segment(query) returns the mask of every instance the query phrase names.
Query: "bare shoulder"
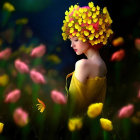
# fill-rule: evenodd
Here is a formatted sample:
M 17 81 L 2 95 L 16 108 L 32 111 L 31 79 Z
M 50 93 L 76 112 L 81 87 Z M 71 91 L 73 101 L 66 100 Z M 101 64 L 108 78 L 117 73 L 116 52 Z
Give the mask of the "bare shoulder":
M 77 79 L 81 82 L 85 82 L 86 81 L 89 74 L 89 68 L 88 64 L 89 66 L 88 61 L 87 59 L 82 59 L 78 61 L 77 61 L 75 65 L 75 75 Z
M 107 72 L 107 68 L 105 62 L 103 60 L 99 60 L 99 61 L 94 62 L 92 66 L 94 68 L 94 72 L 95 76 L 100 76 L 101 77 L 106 76 Z
M 87 59 L 80 59 L 82 60 L 78 60 L 75 65 L 75 69 L 79 68 L 83 68 L 88 65 L 88 63 Z

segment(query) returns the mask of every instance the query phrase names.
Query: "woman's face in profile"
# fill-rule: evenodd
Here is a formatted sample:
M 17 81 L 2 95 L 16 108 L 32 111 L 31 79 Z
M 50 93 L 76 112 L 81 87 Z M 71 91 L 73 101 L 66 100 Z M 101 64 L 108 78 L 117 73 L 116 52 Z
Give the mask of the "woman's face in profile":
M 77 38 L 79 37 L 72 37 L 70 38 L 71 44 L 72 49 L 73 48 L 77 55 L 80 55 L 84 53 L 88 50 L 89 46 L 89 43 L 87 42 L 82 42 L 82 41 Z

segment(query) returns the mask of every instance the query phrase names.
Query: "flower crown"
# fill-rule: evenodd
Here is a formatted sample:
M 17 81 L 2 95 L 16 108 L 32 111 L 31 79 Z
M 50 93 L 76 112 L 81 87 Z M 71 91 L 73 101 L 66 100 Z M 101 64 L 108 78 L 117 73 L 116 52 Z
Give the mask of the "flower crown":
M 88 42 L 92 45 L 95 45 L 101 43 L 104 45 L 107 43 L 107 40 L 113 32 L 110 27 L 110 26 L 112 22 L 111 18 L 108 12 L 106 7 L 102 8 L 104 9 L 102 11 L 99 6 L 94 6 L 94 4 L 93 2 L 89 2 L 88 5 L 89 6 L 79 7 L 79 5 L 72 5 L 69 9 L 69 11 L 66 11 L 65 14 L 65 20 L 63 20 L 64 25 L 63 23 L 62 29 L 63 33 L 62 34 L 64 40 L 65 40 L 72 37 L 78 37 L 78 39 L 84 41 L 82 42 L 90 41 Z

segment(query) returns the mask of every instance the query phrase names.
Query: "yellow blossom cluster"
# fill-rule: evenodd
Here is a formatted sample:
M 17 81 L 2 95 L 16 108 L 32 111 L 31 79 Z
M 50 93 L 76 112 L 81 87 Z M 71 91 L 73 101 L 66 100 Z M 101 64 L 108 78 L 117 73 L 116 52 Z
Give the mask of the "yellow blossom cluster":
M 107 119 L 103 118 L 100 118 L 100 123 L 102 128 L 107 131 L 112 131 L 113 130 L 113 126 L 111 121 Z
M 77 116 L 77 118 L 73 118 L 69 119 L 68 126 L 69 130 L 71 131 L 80 130 L 82 128 L 83 124 L 82 122 L 82 118 L 78 118 Z
M 3 6 L 3 10 L 4 9 L 10 12 L 11 12 L 15 11 L 15 7 L 10 3 L 9 2 L 5 2 Z
M 4 125 L 1 121 L 0 124 L 0 135 L 2 133 Z
M 9 80 L 9 78 L 7 74 L 4 74 L 0 76 L 0 86 L 6 86 L 8 84 Z
M 87 114 L 90 118 L 94 118 L 100 115 L 102 111 L 103 105 L 103 103 L 94 103 L 92 104 L 88 107 Z
M 26 18 L 22 18 L 17 20 L 16 19 L 16 24 L 27 24 L 28 23 L 28 19 Z
M 113 32 L 110 27 L 112 22 L 112 21 L 108 12 L 107 8 L 105 6 L 101 11 L 101 9 L 98 5 L 96 6 L 95 7 L 93 2 L 89 2 L 88 5 L 88 6 L 81 7 L 78 5 L 71 6 L 68 11 L 65 12 L 65 20 L 63 20 L 63 24 L 62 29 L 63 33 L 62 34 L 64 40 L 68 39 L 72 37 L 78 37 L 78 39 L 84 41 L 82 42 L 90 41 L 88 42 L 92 45 L 95 45 L 101 43 L 105 45 L 107 42 L 107 40 Z

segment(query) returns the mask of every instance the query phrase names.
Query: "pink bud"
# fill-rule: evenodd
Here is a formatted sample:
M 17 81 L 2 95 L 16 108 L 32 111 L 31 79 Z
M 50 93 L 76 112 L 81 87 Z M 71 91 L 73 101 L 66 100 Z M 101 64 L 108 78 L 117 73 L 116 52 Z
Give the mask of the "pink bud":
M 29 71 L 28 65 L 21 61 L 22 60 L 17 59 L 16 61 L 15 59 L 15 66 L 17 70 L 21 73 L 28 73 Z
M 26 125 L 27 125 L 28 121 L 28 113 L 23 110 L 23 109 L 19 107 L 19 108 L 16 109 L 13 114 L 13 118 L 15 122 L 18 126 L 22 127 Z
M 122 107 L 119 112 L 118 115 L 119 118 L 127 118 L 131 116 L 133 114 L 134 110 L 134 105 L 133 104 L 129 104 L 129 105 Z
M 119 50 L 112 54 L 111 59 L 111 61 L 121 61 L 123 59 L 125 55 L 125 51 L 122 49 Z
M 97 31 L 99 27 L 99 22 L 94 23 L 92 24 L 93 28 Z
M 51 93 L 51 97 L 54 102 L 58 104 L 66 104 L 67 102 L 67 98 L 63 95 L 64 94 L 56 90 L 52 90 Z
M 46 49 L 45 45 L 41 44 L 41 45 L 33 49 L 30 55 L 32 57 L 38 57 L 36 58 L 41 57 L 45 54 L 46 51 Z
M 38 84 L 45 84 L 46 82 L 46 81 L 44 77 L 41 73 L 36 71 L 37 70 L 31 70 L 30 72 L 30 76 L 33 81 L 34 82 Z
M 5 102 L 8 103 L 14 103 L 19 100 L 19 99 L 21 95 L 21 93 L 19 89 L 16 89 L 12 91 L 6 95 Z
M 135 48 L 138 50 L 140 50 L 140 38 L 136 38 L 134 44 L 135 44 Z
M 140 88 L 138 91 L 137 98 L 139 98 L 140 100 Z
M 2 59 L 6 60 L 10 57 L 11 53 L 11 49 L 10 48 L 6 48 L 6 49 L 0 52 L 0 59 Z
M 90 9 L 90 7 L 88 6 L 84 6 L 80 8 L 84 9 L 87 8 L 85 9 Z

